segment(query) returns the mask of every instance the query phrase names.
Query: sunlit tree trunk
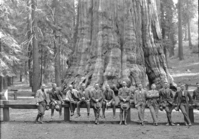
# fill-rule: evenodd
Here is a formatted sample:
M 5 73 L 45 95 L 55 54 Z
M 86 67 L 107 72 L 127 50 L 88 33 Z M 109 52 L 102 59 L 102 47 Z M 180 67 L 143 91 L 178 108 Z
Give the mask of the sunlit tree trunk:
M 147 75 L 150 83 L 155 83 L 160 88 L 164 81 L 173 82 L 173 81 L 168 71 L 161 41 L 162 37 L 159 22 L 158 13 L 156 5 L 156 0 L 103 0 L 79 0 L 79 24 L 77 38 L 77 43 L 75 46 L 74 53 L 69 58 L 69 68 L 66 74 L 65 81 L 67 83 L 75 83 L 77 88 L 82 82 L 86 83 L 87 87 L 93 86 L 96 82 L 102 85 L 109 83 L 112 87 L 113 84 L 120 85 L 121 81 L 127 81 L 128 85 L 135 85 L 140 83 L 145 87 L 147 83 Z

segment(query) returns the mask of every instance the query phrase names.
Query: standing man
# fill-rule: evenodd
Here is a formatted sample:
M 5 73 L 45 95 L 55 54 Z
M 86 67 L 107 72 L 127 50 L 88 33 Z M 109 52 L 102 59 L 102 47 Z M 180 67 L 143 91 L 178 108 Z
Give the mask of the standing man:
M 52 85 L 52 89 L 53 90 L 49 91 L 50 104 L 51 112 L 51 119 L 53 119 L 54 113 L 54 109 L 59 112 L 59 117 L 61 117 L 62 113 L 62 108 L 63 98 L 63 94 L 62 94 L 60 89 L 56 87 L 58 86 L 54 83 Z
M 139 84 L 138 86 L 138 90 L 135 91 L 134 100 L 135 106 L 138 110 L 138 115 L 140 122 L 141 120 L 141 124 L 143 127 L 144 123 L 144 114 L 146 103 L 146 89 L 145 91 L 142 87 L 142 84 Z
M 159 107 L 158 103 L 159 99 L 159 93 L 156 89 L 156 85 L 154 84 L 151 85 L 151 90 L 146 93 L 147 104 L 150 110 L 154 125 L 157 126 L 158 126 L 158 113 Z
M 121 125 L 123 121 L 125 125 L 127 124 L 126 120 L 127 120 L 128 113 L 127 113 L 130 107 L 130 103 L 131 91 L 128 87 L 127 89 L 127 84 L 124 80 L 122 83 L 122 85 L 123 87 L 119 89 L 118 95 L 120 103 L 120 125 Z
M 78 117 L 82 116 L 80 114 L 80 105 L 84 103 L 87 105 L 87 116 L 89 119 L 90 111 L 90 102 L 91 96 L 89 91 L 87 90 L 85 90 L 85 86 L 86 88 L 85 84 L 82 84 L 81 87 L 81 89 L 79 93 L 79 101 L 77 103 L 77 117 Z
M 104 100 L 102 104 L 102 108 L 103 118 L 105 118 L 105 108 L 107 107 L 108 109 L 108 106 L 112 106 L 113 108 L 113 119 L 115 119 L 116 108 L 115 97 L 114 91 L 112 90 L 108 84 L 105 86 L 105 90 L 103 94 L 104 96 Z
M 196 83 L 197 87 L 197 89 L 193 91 L 193 99 L 194 103 L 198 110 L 199 110 L 199 83 Z
M 177 92 L 176 93 L 174 98 L 174 102 L 177 102 L 177 106 L 176 110 L 178 111 L 180 109 L 185 118 L 186 122 L 185 120 L 185 125 L 187 125 L 191 126 L 191 122 L 189 116 L 187 112 L 189 111 L 189 101 L 192 105 L 193 102 L 190 94 L 186 89 L 185 91 L 185 85 L 181 85 L 181 90 Z
M 48 105 L 47 99 L 47 95 L 44 88 L 44 84 L 43 86 L 42 84 L 41 89 L 38 90 L 36 94 L 36 104 L 38 107 L 38 114 L 36 118 L 35 123 L 39 123 L 38 122 L 42 124 L 43 122 L 43 117 L 45 113 L 46 107 L 47 103 Z M 38 121 L 39 119 L 40 117 L 40 121 Z
M 159 92 L 160 98 L 160 110 L 165 110 L 167 115 L 168 123 L 165 125 L 169 125 L 173 126 L 175 125 L 172 121 L 171 115 L 173 108 L 173 95 L 172 91 L 169 87 L 169 84 L 166 82 L 165 81 L 164 86 L 162 89 L 161 88 Z
M 94 112 L 95 118 L 95 124 L 99 124 L 100 108 L 101 110 L 103 98 L 103 94 L 100 88 L 99 89 L 99 84 L 95 84 L 94 88 L 95 89 L 91 91 L 91 96 L 92 104 Z
M 68 92 L 67 90 L 65 101 L 68 102 L 69 102 L 71 112 L 71 116 L 75 115 L 74 114 L 75 108 L 78 102 L 79 100 L 80 102 L 79 96 L 79 92 L 75 89 L 73 89 L 73 87 L 70 83 L 69 88 Z

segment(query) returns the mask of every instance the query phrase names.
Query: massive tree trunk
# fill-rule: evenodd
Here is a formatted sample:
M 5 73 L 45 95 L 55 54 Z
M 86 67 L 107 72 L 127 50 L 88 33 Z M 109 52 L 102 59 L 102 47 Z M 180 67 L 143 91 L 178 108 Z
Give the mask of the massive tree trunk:
M 121 81 L 125 80 L 130 85 L 135 85 L 140 83 L 146 86 L 148 78 L 149 83 L 156 83 L 160 87 L 164 81 L 172 82 L 173 81 L 167 69 L 164 52 L 161 43 L 161 32 L 159 24 L 158 13 L 156 5 L 156 0 L 83 0 L 79 0 L 79 23 L 77 39 L 73 55 L 69 57 L 69 68 L 66 74 L 65 81 L 67 83 L 75 83 L 77 88 L 82 82 L 86 83 L 87 87 L 94 85 L 96 83 L 103 85 L 107 83 L 111 85 L 115 84 L 119 85 Z
M 31 32 L 33 36 L 32 40 L 33 52 L 33 77 L 32 90 L 35 94 L 36 92 L 39 88 L 40 84 L 40 74 L 39 59 L 39 54 L 38 43 L 36 37 L 36 31 L 37 21 L 35 17 L 36 1 L 37 0 L 31 0 L 32 13 L 31 18 L 32 16 L 32 32 Z

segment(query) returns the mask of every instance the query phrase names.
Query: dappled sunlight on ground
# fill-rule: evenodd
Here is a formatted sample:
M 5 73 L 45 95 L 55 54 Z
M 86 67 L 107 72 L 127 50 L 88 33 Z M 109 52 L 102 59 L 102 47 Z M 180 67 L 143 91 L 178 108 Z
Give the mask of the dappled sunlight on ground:
M 168 58 L 168 64 L 169 70 L 171 74 L 174 79 L 174 80 L 177 84 L 179 83 L 183 83 L 195 85 L 197 81 L 198 83 L 199 81 L 199 61 L 198 54 L 196 53 L 192 53 L 192 51 L 188 46 L 188 42 L 184 42 L 184 48 L 183 46 L 184 52 L 184 60 L 180 61 L 178 57 L 177 58 L 178 50 L 177 48 L 175 51 L 175 56 Z

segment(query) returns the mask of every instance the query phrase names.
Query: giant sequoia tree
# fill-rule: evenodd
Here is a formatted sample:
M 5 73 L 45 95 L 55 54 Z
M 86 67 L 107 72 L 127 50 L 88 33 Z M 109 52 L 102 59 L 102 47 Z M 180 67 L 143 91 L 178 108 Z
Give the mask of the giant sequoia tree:
M 123 80 L 127 81 L 129 85 L 133 85 L 141 83 L 145 86 L 147 82 L 151 83 L 155 83 L 160 87 L 163 82 L 172 82 L 172 79 L 167 69 L 161 41 L 162 38 L 161 31 L 159 24 L 158 13 L 157 9 L 159 9 L 158 4 L 160 0 L 78 0 L 78 18 L 77 22 L 78 24 L 77 39 L 75 44 L 74 51 L 69 58 L 69 68 L 66 74 L 65 83 L 74 83 L 78 87 L 82 82 L 86 83 L 87 87 L 91 86 L 96 83 L 103 85 L 107 83 L 111 85 L 115 84 L 117 85 Z

